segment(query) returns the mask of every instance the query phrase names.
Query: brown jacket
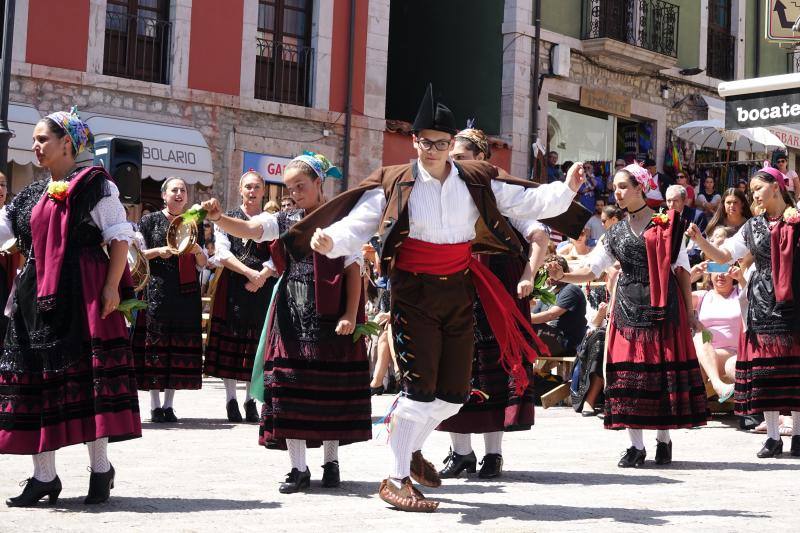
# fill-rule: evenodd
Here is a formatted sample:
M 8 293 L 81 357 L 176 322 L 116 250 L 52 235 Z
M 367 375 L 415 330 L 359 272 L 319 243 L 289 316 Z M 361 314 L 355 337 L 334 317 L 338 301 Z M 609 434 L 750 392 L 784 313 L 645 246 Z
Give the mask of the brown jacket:
M 345 217 L 355 205 L 364 192 L 381 186 L 386 194 L 387 202 L 378 231 L 381 245 L 381 265 L 384 272 L 390 272 L 395 248 L 400 246 L 409 232 L 409 225 L 407 205 L 417 173 L 417 163 L 378 168 L 357 187 L 342 193 L 310 213 L 300 222 L 291 227 L 282 237 L 288 251 L 295 257 L 304 257 L 311 253 L 310 240 L 316 228 L 324 228 Z M 466 183 L 480 215 L 476 223 L 476 236 L 473 242 L 473 252 L 478 253 L 524 255 L 524 247 L 514 230 L 498 209 L 490 184 L 493 179 L 526 187 L 534 187 L 539 184 L 512 177 L 493 165 L 482 161 L 462 161 L 456 163 L 460 178 Z M 576 239 L 592 214 L 580 204 L 573 201 L 569 209 L 561 215 L 540 221 Z

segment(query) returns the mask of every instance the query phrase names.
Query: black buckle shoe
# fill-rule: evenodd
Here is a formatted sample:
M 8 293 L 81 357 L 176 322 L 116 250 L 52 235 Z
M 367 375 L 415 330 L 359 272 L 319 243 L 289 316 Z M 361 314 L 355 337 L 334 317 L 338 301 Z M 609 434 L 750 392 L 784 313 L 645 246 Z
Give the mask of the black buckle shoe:
M 782 454 L 783 448 L 783 444 L 781 438 L 776 439 L 768 438 L 764 444 L 762 448 L 757 454 L 757 458 L 769 458 L 779 456 Z M 793 445 L 794 443 L 794 437 L 793 439 Z
M 339 487 L 341 482 L 339 465 L 338 461 L 332 461 L 324 464 L 323 466 L 322 487 L 331 488 Z
M 659 465 L 666 465 L 672 463 L 672 440 L 668 443 L 660 442 L 657 441 L 657 445 L 655 459 L 655 463 Z
M 294 467 L 288 475 L 287 473 L 286 480 L 279 487 L 279 492 L 285 494 L 291 494 L 310 487 L 310 472 L 308 468 L 302 473 Z
M 164 409 L 164 422 L 169 423 L 177 423 L 178 419 L 175 414 L 174 409 L 171 407 Z
M 644 462 L 646 455 L 646 449 L 639 450 L 632 446 L 626 450 L 626 451 L 618 463 L 618 467 L 623 468 L 635 468 L 641 466 Z
M 790 455 L 796 457 L 800 456 L 800 435 L 792 435 L 791 446 Z
M 114 487 L 115 471 L 112 464 L 109 471 L 104 473 L 96 473 L 92 471 L 90 478 L 90 482 L 88 494 L 84 500 L 84 504 L 97 504 L 102 503 L 108 500 L 110 496 L 110 492 Z
M 385 389 L 383 385 L 381 385 L 377 387 L 370 387 L 370 394 L 371 396 L 378 395 L 382 395 L 385 393 Z
M 151 422 L 156 423 L 164 423 L 165 421 L 164 414 L 164 410 L 160 407 L 155 409 L 151 410 Z
M 479 478 L 487 479 L 500 477 L 502 473 L 503 461 L 502 455 L 498 454 L 486 454 L 483 458 L 480 463 L 482 465 L 478 475 Z
M 477 460 L 474 452 L 471 452 L 467 455 L 460 455 L 454 452 L 451 447 L 449 455 L 444 460 L 445 467 L 439 472 L 441 478 L 456 478 L 461 472 L 465 470 L 469 473 L 476 473 Z
M 25 486 L 22 493 L 18 496 L 6 499 L 6 505 L 9 507 L 29 507 L 36 506 L 40 500 L 47 496 L 49 500 L 50 505 L 55 505 L 62 489 L 62 483 L 57 475 L 51 482 L 43 482 L 32 477 L 20 483 L 20 486 Z
M 261 420 L 258 412 L 256 403 L 254 399 L 249 399 L 244 403 L 245 413 L 245 421 L 249 423 L 257 423 Z
M 236 423 L 241 423 L 243 420 L 239 407 L 238 403 L 236 399 L 232 399 L 227 402 L 226 408 L 227 410 L 227 417 L 228 421 Z

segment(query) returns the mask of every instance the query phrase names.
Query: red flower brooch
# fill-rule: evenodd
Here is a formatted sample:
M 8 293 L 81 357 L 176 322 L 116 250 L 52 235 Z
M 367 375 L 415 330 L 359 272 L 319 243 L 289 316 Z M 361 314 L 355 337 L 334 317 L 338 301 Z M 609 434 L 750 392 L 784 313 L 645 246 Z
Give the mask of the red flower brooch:
M 800 215 L 797 209 L 793 207 L 787 207 L 783 214 L 783 218 L 786 223 L 791 224 L 796 224 L 800 223 Z
M 654 213 L 654 214 L 651 220 L 654 225 L 664 227 L 668 226 L 669 222 L 669 218 L 667 214 L 663 212 Z
M 47 189 L 47 193 L 51 200 L 58 202 L 63 202 L 67 198 L 69 185 L 65 182 L 61 181 L 54 181 L 49 184 Z

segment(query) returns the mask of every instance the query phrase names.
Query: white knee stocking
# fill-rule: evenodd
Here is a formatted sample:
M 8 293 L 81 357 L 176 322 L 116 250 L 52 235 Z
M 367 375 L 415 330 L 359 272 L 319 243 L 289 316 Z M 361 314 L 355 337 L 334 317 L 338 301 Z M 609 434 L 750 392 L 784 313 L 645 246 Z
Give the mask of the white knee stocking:
M 151 411 L 152 411 L 161 407 L 160 390 L 150 390 Z
M 767 434 L 768 438 L 775 440 L 780 439 L 780 417 L 778 411 L 763 411 L 764 418 L 767 426 Z
M 668 429 L 659 429 L 658 431 L 657 429 L 656 440 L 659 442 L 665 443 L 669 443 L 671 441 L 670 434 Z
M 394 416 L 392 420 L 392 426 L 389 438 L 389 443 L 393 456 L 393 463 L 391 477 L 400 480 L 410 476 L 410 464 L 411 458 L 418 433 L 423 429 L 421 424 L 408 419 Z
M 644 449 L 643 432 L 641 429 L 636 429 L 628 428 L 629 437 L 633 446 L 638 450 Z
M 236 380 L 233 379 L 223 378 L 223 383 L 225 388 L 226 394 L 226 403 L 232 400 L 236 400 Z
M 111 466 L 107 456 L 107 450 L 108 438 L 101 438 L 87 444 L 90 461 L 90 466 L 93 473 L 105 473 L 110 470 Z
M 291 466 L 304 473 L 307 469 L 306 456 L 306 441 L 298 439 L 286 439 L 287 448 L 289 453 Z
M 250 392 L 250 381 L 246 381 L 245 384 L 245 402 L 246 402 L 252 399 L 252 396 Z
M 164 409 L 173 408 L 173 402 L 175 394 L 175 389 L 165 389 L 164 396 L 164 400 L 163 405 Z
M 433 418 L 429 418 L 425 424 L 420 428 L 419 433 L 415 436 L 414 446 L 412 451 L 422 450 L 424 443 L 430 435 L 439 424 L 440 420 Z
M 795 436 L 800 435 L 800 411 L 791 411 L 793 425 L 792 426 L 792 435 Z
M 488 454 L 495 454 L 502 455 L 502 441 L 504 433 L 503 431 L 484 433 L 485 453 Z
M 454 433 L 450 433 L 452 445 L 453 452 L 459 455 L 468 455 L 474 451 L 471 444 L 471 434 Z
M 324 463 L 334 462 L 338 462 L 338 456 L 339 440 L 331 440 L 329 441 L 323 441 Z
M 55 451 L 50 451 L 33 455 L 34 471 L 33 477 L 39 481 L 44 482 L 51 482 L 57 475 L 55 461 Z

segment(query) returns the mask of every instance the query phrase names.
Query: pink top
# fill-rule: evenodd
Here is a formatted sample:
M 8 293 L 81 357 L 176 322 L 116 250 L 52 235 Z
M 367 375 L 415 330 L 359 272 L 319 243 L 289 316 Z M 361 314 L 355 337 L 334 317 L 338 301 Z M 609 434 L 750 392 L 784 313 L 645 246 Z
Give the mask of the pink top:
M 742 313 L 739 301 L 739 290 L 736 286 L 726 299 L 715 291 L 697 291 L 696 293 L 700 299 L 698 306 L 698 318 L 704 327 L 712 333 L 713 337 L 711 344 L 716 349 L 738 349 L 739 338 L 742 328 Z

